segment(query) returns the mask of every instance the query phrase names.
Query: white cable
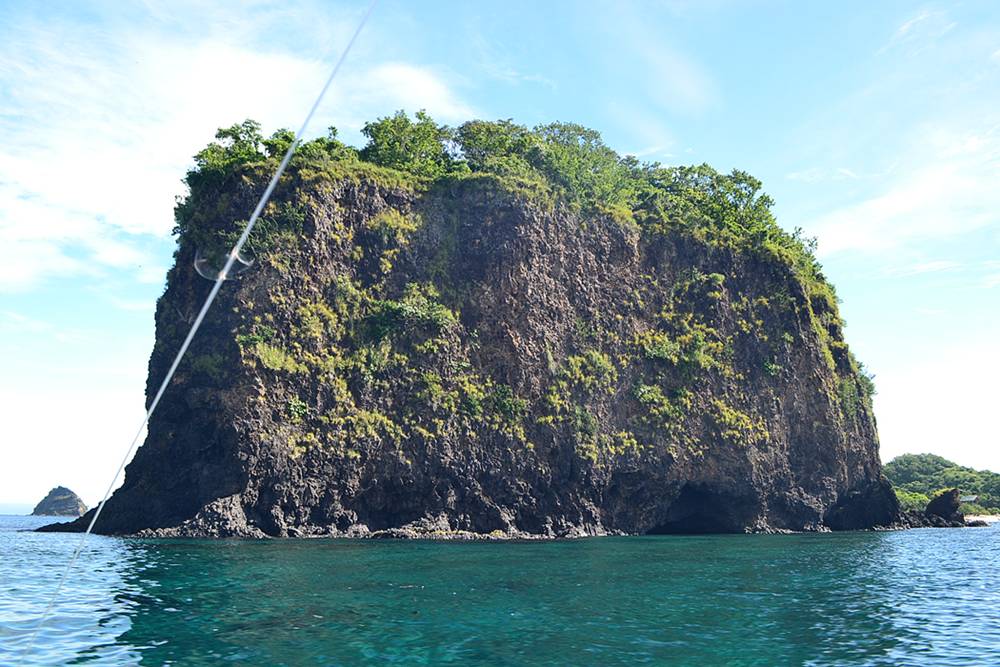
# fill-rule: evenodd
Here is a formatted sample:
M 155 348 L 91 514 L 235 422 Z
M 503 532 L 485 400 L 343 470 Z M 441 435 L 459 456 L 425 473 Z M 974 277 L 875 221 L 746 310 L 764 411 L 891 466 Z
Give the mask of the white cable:
M 38 634 L 51 612 L 63 588 L 68 575 L 78 558 L 87 538 L 91 533 L 119 477 L 132 454 L 182 359 L 240 252 L 247 241 L 257 221 L 288 165 L 311 120 L 372 12 L 378 0 L 372 0 L 350 40 L 342 52 L 331 73 L 305 118 L 253 212 L 241 235 L 229 253 L 226 262 L 221 270 L 148 409 L 140 426 L 112 479 L 86 530 L 82 535 L 72 556 L 61 576 L 56 590 L 42 615 L 33 629 L 27 644 L 20 654 L 24 657 L 33 647 Z

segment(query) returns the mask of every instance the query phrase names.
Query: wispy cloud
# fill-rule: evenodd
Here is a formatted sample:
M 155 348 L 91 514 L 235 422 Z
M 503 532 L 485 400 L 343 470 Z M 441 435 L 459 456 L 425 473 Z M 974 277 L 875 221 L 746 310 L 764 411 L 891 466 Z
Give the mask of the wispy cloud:
M 718 93 L 710 76 L 700 65 L 686 55 L 657 39 L 648 37 L 641 32 L 637 32 L 632 47 L 640 58 L 641 65 L 648 73 L 648 81 L 656 83 L 651 85 L 648 92 L 664 108 L 688 112 L 703 111 L 716 101 Z
M 47 321 L 33 317 L 14 311 L 0 311 L 0 331 L 10 334 L 26 334 L 37 337 L 42 336 L 52 339 L 60 343 L 77 342 L 86 339 L 87 335 L 83 332 L 75 329 L 68 329 L 64 327 L 58 327 Z
M 56 17 L 44 25 L 27 22 L 6 31 L 15 37 L 0 45 L 0 128 L 5 138 L 0 163 L 0 291 L 29 289 L 52 275 L 99 275 L 103 269 L 131 270 L 140 281 L 154 278 L 153 260 L 143 248 L 142 238 L 163 238 L 170 233 L 175 198 L 182 193 L 181 179 L 193 153 L 211 139 L 216 128 L 253 116 L 269 128 L 296 125 L 328 73 L 329 63 L 295 53 L 272 51 L 269 44 L 231 41 L 267 33 L 254 23 L 273 19 L 267 12 L 253 20 L 230 16 L 217 26 L 198 26 L 197 35 L 158 30 L 144 23 L 97 38 Z M 353 59 L 345 69 L 312 128 L 317 133 L 334 124 L 355 137 L 364 121 L 400 108 L 425 108 L 442 121 L 458 121 L 476 113 L 456 92 L 447 72 L 410 62 Z
M 675 140 L 671 131 L 661 117 L 644 111 L 630 104 L 613 100 L 608 103 L 608 113 L 620 126 L 628 128 L 628 133 L 633 143 L 633 147 L 623 149 L 622 153 L 632 155 L 638 158 L 653 160 L 663 160 L 673 157 L 672 150 L 675 144 Z
M 147 299 L 135 300 L 122 298 L 114 296 L 109 296 L 108 299 L 115 307 L 121 310 L 133 312 L 153 312 L 155 309 L 155 304 Z
M 963 266 L 960 262 L 945 260 L 934 260 L 915 264 L 886 268 L 885 275 L 892 277 L 907 277 L 930 273 L 934 273 L 953 270 Z
M 924 9 L 900 24 L 884 46 L 879 49 L 878 54 L 900 47 L 907 47 L 912 48 L 917 52 L 927 47 L 935 40 L 951 31 L 958 25 L 949 19 L 945 11 Z
M 477 53 L 480 69 L 485 75 L 494 79 L 513 84 L 519 84 L 523 83 L 540 85 L 553 90 L 557 90 L 557 85 L 554 80 L 537 72 L 527 72 L 520 70 L 512 65 L 505 49 L 488 39 L 480 32 L 475 32 L 472 38 L 473 47 Z
M 660 33 L 653 31 L 640 10 L 624 3 L 614 6 L 614 11 L 606 15 L 595 14 L 594 19 L 601 22 L 604 31 L 614 31 L 620 38 L 614 53 L 618 69 L 627 68 L 629 74 L 638 76 L 642 83 L 642 90 L 659 109 L 676 113 L 692 114 L 702 112 L 716 104 L 720 96 L 720 92 L 708 69 L 673 40 Z
M 847 251 L 875 253 L 934 239 L 954 238 L 986 226 L 1000 223 L 1000 190 L 995 186 L 1000 179 L 1000 141 L 995 128 L 979 134 L 953 131 L 946 128 L 922 128 L 907 163 L 913 167 L 900 169 L 885 179 L 874 195 L 833 211 L 810 223 L 807 229 L 819 238 L 821 254 L 826 255 Z
M 786 174 L 786 178 L 789 180 L 807 183 L 816 183 L 832 181 L 851 180 L 856 180 L 860 176 L 851 169 L 844 167 L 839 167 L 831 169 L 816 167 L 806 169 Z
M 22 314 L 17 312 L 16 311 L 0 311 L 0 327 L 5 329 L 15 327 L 28 331 L 35 332 L 49 331 L 52 327 L 48 323 Z

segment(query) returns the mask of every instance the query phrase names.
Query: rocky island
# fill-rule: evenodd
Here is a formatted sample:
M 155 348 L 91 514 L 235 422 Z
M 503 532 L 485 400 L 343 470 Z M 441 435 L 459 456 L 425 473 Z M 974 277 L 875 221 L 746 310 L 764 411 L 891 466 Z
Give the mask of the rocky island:
M 542 536 L 860 529 L 897 523 L 899 504 L 882 471 L 871 401 L 872 381 L 846 345 L 835 293 L 813 255 L 813 242 L 778 226 L 757 180 L 740 171 L 722 175 L 707 166 L 664 167 L 617 155 L 591 130 L 564 122 L 529 129 L 510 122 L 473 121 L 453 129 L 401 113 L 365 125 L 368 144 L 358 151 L 338 141 L 335 132 L 301 146 L 250 242 L 247 269 L 226 283 L 154 417 L 121 486 L 95 525 L 98 533 L 168 536 Z M 210 287 L 211 270 L 238 234 L 293 134 L 282 130 L 265 139 L 251 121 L 221 131 L 186 177 L 190 192 L 176 209 L 176 259 L 156 312 L 156 340 L 149 366 L 148 397 L 156 390 Z M 83 530 L 89 517 L 50 530 Z
M 61 486 L 56 486 L 35 506 L 31 516 L 64 516 L 79 517 L 87 511 L 87 507 L 79 497 L 68 488 Z

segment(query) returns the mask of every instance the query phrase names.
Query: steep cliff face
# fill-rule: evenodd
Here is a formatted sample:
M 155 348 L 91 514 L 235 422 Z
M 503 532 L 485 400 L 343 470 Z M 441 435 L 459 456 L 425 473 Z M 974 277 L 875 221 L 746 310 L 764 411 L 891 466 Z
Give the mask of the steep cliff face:
M 256 241 L 257 263 L 226 285 L 162 403 L 125 478 L 96 525 L 98 532 L 170 535 L 257 536 L 492 533 L 545 536 L 866 528 L 895 522 L 899 509 L 879 464 L 877 435 L 866 385 L 844 343 L 832 293 L 816 289 L 779 250 L 725 245 L 668 217 L 636 219 L 567 205 L 488 175 L 441 179 L 417 189 L 372 170 L 296 170 L 284 182 Z M 184 213 L 201 231 L 182 233 L 166 290 L 158 304 L 148 392 L 153 393 L 211 285 L 192 269 L 197 253 L 248 213 L 262 189 L 264 170 L 249 169 L 189 205 Z

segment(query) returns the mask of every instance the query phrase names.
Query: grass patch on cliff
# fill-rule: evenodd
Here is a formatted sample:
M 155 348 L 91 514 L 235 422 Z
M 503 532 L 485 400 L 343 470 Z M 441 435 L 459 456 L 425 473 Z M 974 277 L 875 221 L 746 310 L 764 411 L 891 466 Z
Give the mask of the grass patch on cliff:
M 203 374 L 215 382 L 219 382 L 225 379 L 226 373 L 226 361 L 223 355 L 219 353 L 211 353 L 194 356 L 190 358 L 189 365 L 192 372 Z
M 285 349 L 277 346 L 264 343 L 258 343 L 252 347 L 253 354 L 265 368 L 276 371 L 282 371 L 290 373 L 308 373 L 308 367 Z
M 434 341 L 434 336 L 447 330 L 457 324 L 457 315 L 446 306 L 438 301 L 440 295 L 434 286 L 428 283 L 409 283 L 405 287 L 401 298 L 373 300 L 364 321 L 364 326 L 369 338 L 376 341 L 410 332 L 424 331 L 431 335 L 429 341 Z
M 721 399 L 713 399 L 711 403 L 710 418 L 714 425 L 717 435 L 725 441 L 736 445 L 747 446 L 764 442 L 770 435 L 765 422 L 759 417 L 750 415 L 731 406 Z

